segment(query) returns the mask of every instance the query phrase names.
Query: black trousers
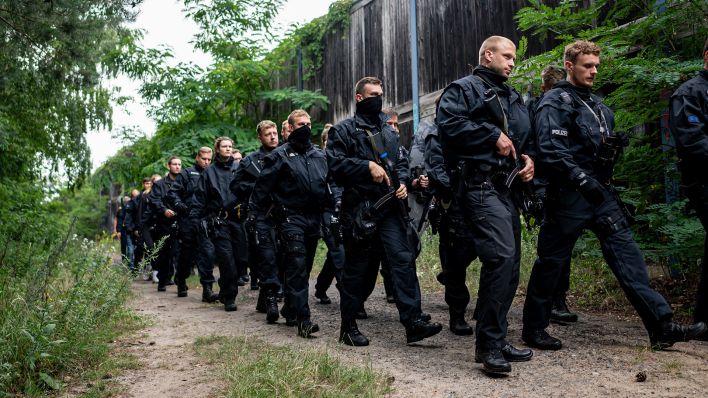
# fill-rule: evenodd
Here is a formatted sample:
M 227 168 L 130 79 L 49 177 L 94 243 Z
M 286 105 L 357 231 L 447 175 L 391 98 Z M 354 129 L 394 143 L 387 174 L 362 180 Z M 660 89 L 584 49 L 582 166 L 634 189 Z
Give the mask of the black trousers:
M 176 243 L 177 239 L 177 230 L 171 227 L 171 224 L 161 223 L 157 223 L 152 232 L 153 248 L 157 247 L 160 241 L 164 240 L 156 255 L 153 265 L 153 270 L 157 271 L 158 285 L 165 286 L 172 278 L 174 274 L 173 261 L 177 247 Z
M 315 289 L 321 292 L 326 292 L 335 279 L 338 284 L 341 279 L 341 275 L 345 262 L 345 254 L 343 245 L 336 243 L 334 237 L 331 232 L 331 212 L 324 211 L 322 218 L 323 239 L 328 249 L 325 262 L 317 278 Z
M 219 268 L 219 278 L 218 283 L 220 287 L 219 296 L 223 299 L 231 299 L 236 297 L 238 293 L 238 286 L 237 282 L 238 274 L 234 259 L 235 255 L 234 246 L 235 246 L 233 238 L 237 225 L 234 221 L 226 220 L 215 227 L 211 241 L 214 247 L 215 261 Z
M 281 261 L 278 253 L 277 246 L 276 228 L 271 220 L 259 220 L 257 224 L 256 231 L 258 238 L 257 244 L 255 239 L 250 239 L 249 243 L 255 256 L 252 256 L 251 261 L 256 263 L 256 267 L 258 271 L 259 286 L 263 289 L 277 292 L 281 287 L 281 280 L 280 276 L 281 266 Z
M 477 257 L 472 230 L 467 224 L 458 206 L 452 205 L 441 217 L 439 231 L 439 251 L 445 282 L 445 300 L 448 305 L 451 317 L 463 317 L 470 301 L 470 296 L 466 281 L 466 272 L 468 267 Z
M 704 243 L 704 253 L 702 261 L 702 266 L 701 275 L 696 296 L 696 304 L 694 312 L 694 320 L 697 322 L 703 321 L 708 323 L 708 235 L 705 236 Z M 708 231 L 708 185 L 696 185 L 687 191 L 687 195 L 692 206 L 696 209 L 698 216 L 705 231 Z
M 283 313 L 287 319 L 295 319 L 299 321 L 310 319 L 310 309 L 308 300 L 309 286 L 309 277 L 312 267 L 320 234 L 320 212 L 311 214 L 294 214 L 288 215 L 285 221 L 280 226 L 281 244 L 285 269 L 284 304 Z M 277 274 L 268 276 L 269 281 L 277 278 Z
M 585 229 L 590 229 L 600 241 L 604 259 L 610 267 L 628 299 L 640 316 L 647 330 L 653 331 L 661 321 L 670 320 L 672 316 L 671 308 L 664 298 L 650 287 L 647 268 L 640 250 L 616 201 L 607 193 L 604 203 L 597 207 L 591 206 L 577 191 L 561 189 L 557 197 L 549 197 L 547 204 L 545 217 L 540 229 L 538 241 L 538 257 L 534 265 L 528 287 L 523 316 L 524 330 L 544 329 L 548 326 L 553 297 L 563 268 L 570 258 L 575 244 Z
M 242 222 L 238 221 L 235 221 L 236 226 L 234 230 L 234 234 L 233 238 L 236 250 L 234 260 L 240 277 L 248 274 L 248 270 L 249 268 L 251 277 L 258 277 L 254 272 L 253 266 L 249 266 L 249 245 L 245 228 Z
M 372 261 L 372 256 L 379 256 L 377 248 L 382 248 L 381 256 L 385 256 L 388 260 L 391 267 L 391 276 L 400 320 L 404 325 L 408 325 L 419 318 L 421 313 L 421 296 L 415 269 L 414 254 L 407 236 L 406 225 L 398 209 L 392 206 L 383 209 L 377 224 L 376 232 L 367 238 L 361 239 L 354 237 L 352 223 L 354 216 L 350 211 L 345 216 L 345 223 L 346 229 L 344 245 L 345 251 L 345 265 L 342 275 L 340 292 L 341 298 L 340 308 L 343 323 L 355 320 L 355 315 L 361 307 L 366 293 L 366 285 L 367 275 L 371 275 L 371 268 L 374 264 L 378 266 L 379 261 Z
M 180 227 L 178 239 L 180 250 L 175 278 L 175 282 L 178 284 L 186 283 L 186 279 L 190 276 L 193 266 L 196 265 L 200 278 L 200 284 L 213 284 L 215 281 L 213 273 L 214 253 L 214 247 L 210 240 L 206 237 L 205 232 L 200 230 L 198 218 L 186 218 L 180 221 Z
M 507 316 L 518 285 L 520 260 L 520 221 L 518 211 L 513 203 L 508 190 L 498 191 L 488 181 L 480 184 L 469 183 L 457 199 L 466 222 L 470 226 L 474 244 L 474 250 L 479 257 L 482 264 L 480 277 L 477 306 L 475 310 L 476 320 L 476 346 L 481 349 L 500 348 L 505 345 L 508 325 Z M 448 265 L 451 260 L 449 252 L 447 256 Z M 446 279 L 446 285 L 451 280 Z

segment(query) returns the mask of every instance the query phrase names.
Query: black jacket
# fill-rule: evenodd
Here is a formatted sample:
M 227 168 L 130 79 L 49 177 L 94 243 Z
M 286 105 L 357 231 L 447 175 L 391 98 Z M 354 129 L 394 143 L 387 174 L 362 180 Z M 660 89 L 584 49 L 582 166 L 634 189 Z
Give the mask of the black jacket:
M 598 155 L 603 137 L 600 131 L 601 124 L 606 130 L 606 134 L 612 134 L 614 127 L 614 113 L 603 104 L 601 98 L 592 94 L 589 89 L 578 88 L 565 81 L 561 81 L 545 94 L 537 107 L 534 127 L 537 135 L 538 157 L 537 161 L 548 174 L 549 183 L 573 187 L 573 182 L 582 172 L 596 178 L 605 171 L 599 169 Z M 593 109 L 595 116 L 588 107 Z
M 233 179 L 230 185 L 231 192 L 236 196 L 238 203 L 248 204 L 253 191 L 254 186 L 264 166 L 264 160 L 268 153 L 262 146 L 258 151 L 251 153 L 240 161 Z
M 705 168 L 708 163 L 708 70 L 703 69 L 698 75 L 681 85 L 671 97 L 670 104 L 669 124 L 675 139 L 677 152 L 680 159 L 679 165 L 684 183 L 691 184 L 699 181 L 703 183 L 708 182 L 708 176 L 705 172 Z
M 197 165 L 195 165 L 182 170 L 177 176 L 166 196 L 166 201 L 170 208 L 175 209 L 179 209 L 183 204 L 190 208 L 193 206 L 193 195 L 199 181 L 199 179 L 204 170 Z
M 133 199 L 129 202 L 130 206 L 130 210 L 127 216 L 125 221 L 127 230 L 131 232 L 138 230 L 139 232 L 142 228 L 144 215 L 147 209 L 146 201 L 143 199 L 150 194 L 142 191 L 139 196 Z
M 228 213 L 230 216 L 236 204 L 236 196 L 230 191 L 230 185 L 232 181 L 236 170 L 236 166 L 232 156 L 225 162 L 219 161 L 217 155 L 215 161 L 201 175 L 194 193 L 193 200 L 193 205 L 190 212 L 190 216 L 200 218 L 212 216 L 219 216 L 223 218 Z
M 494 93 L 498 95 L 508 121 L 510 135 L 518 157 L 523 153 L 535 158 L 528 113 L 520 94 L 507 84 L 488 84 L 478 76 L 479 66 L 473 73 L 450 84 L 442 94 L 437 112 L 436 120 L 441 144 L 447 160 L 451 165 L 463 160 L 477 168 L 487 164 L 491 170 L 509 170 L 515 167 L 512 157 L 505 157 L 497 153 L 496 143 L 502 133 L 500 121 L 492 117 L 485 99 L 489 99 Z
M 353 192 L 362 199 L 377 200 L 390 191 L 385 185 L 373 182 L 369 169 L 369 161 L 376 162 L 377 158 L 366 130 L 377 136 L 376 140 L 381 147 L 378 152 L 385 153 L 386 166 L 393 174 L 392 188 L 398 189 L 398 183 L 409 185 L 408 159 L 400 151 L 400 140 L 390 126 L 385 123 L 385 116 L 382 112 L 379 123 L 373 124 L 357 114 L 336 124 L 330 129 L 326 151 L 329 169 L 336 185 L 342 188 L 344 197 Z
M 443 153 L 442 146 L 440 142 L 437 128 L 434 124 L 428 131 L 425 137 L 424 146 L 424 161 L 425 169 L 430 180 L 431 186 L 435 194 L 448 198 L 452 197 L 453 190 L 452 185 Z
M 314 214 L 321 213 L 325 207 L 331 206 L 331 196 L 327 185 L 328 169 L 325 155 L 319 148 L 312 146 L 304 154 L 300 154 L 293 149 L 290 144 L 286 143 L 272 151 L 269 155 L 264 158 L 264 167 L 256 182 L 250 199 L 249 210 L 254 212 L 258 218 L 262 218 L 266 213 L 271 202 L 288 210 Z
M 167 209 L 175 210 L 167 203 L 167 194 L 170 190 L 172 185 L 175 181 L 170 178 L 168 173 L 165 177 L 154 183 L 150 193 L 148 196 L 149 209 L 152 214 L 153 220 L 162 224 L 171 224 L 174 220 L 170 218 L 167 218 L 164 214 Z

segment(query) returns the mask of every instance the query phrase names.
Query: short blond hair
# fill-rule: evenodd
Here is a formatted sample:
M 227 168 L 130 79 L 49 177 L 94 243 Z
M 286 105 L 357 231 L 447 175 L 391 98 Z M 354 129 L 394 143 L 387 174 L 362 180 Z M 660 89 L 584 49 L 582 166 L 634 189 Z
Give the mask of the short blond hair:
M 232 147 L 234 145 L 234 141 L 230 138 L 225 136 L 220 136 L 222 137 L 219 137 L 215 140 L 214 149 L 217 153 L 218 152 L 220 145 L 223 141 L 229 141 L 232 143 Z
M 263 121 L 259 122 L 256 128 L 257 130 L 257 134 L 260 136 L 262 132 L 266 129 L 271 127 L 275 127 L 277 130 L 277 126 L 273 121 L 269 120 L 261 120 Z
M 202 147 L 200 147 L 197 153 L 197 158 L 199 155 L 200 154 L 205 153 L 209 153 L 209 154 L 213 153 L 213 150 L 211 148 L 204 146 Z
M 480 47 L 479 52 L 479 65 L 485 64 L 485 60 L 484 55 L 487 50 L 494 52 L 498 50 L 501 44 L 504 43 L 511 44 L 516 49 L 516 45 L 511 40 L 505 37 L 501 36 L 491 36 L 484 40 L 484 41 Z
M 582 55 L 589 54 L 599 56 L 601 52 L 600 47 L 596 43 L 589 41 L 582 40 L 578 40 L 566 46 L 564 50 L 564 62 L 568 61 L 575 64 L 579 55 L 584 54 Z
M 287 121 L 289 125 L 294 125 L 294 122 L 295 118 L 302 117 L 306 117 L 310 118 L 310 116 L 305 110 L 301 109 L 297 109 L 292 111 L 288 117 Z

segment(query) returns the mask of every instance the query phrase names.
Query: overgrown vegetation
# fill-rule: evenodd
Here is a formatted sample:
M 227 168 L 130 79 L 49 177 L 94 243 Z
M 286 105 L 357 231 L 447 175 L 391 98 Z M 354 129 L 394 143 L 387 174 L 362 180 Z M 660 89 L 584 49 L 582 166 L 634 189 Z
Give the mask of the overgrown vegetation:
M 198 338 L 194 345 L 198 354 L 214 363 L 218 363 L 226 384 L 223 394 L 229 397 L 344 397 L 380 397 L 392 391 L 389 379 L 384 375 L 368 366 L 345 365 L 331 354 L 312 349 L 284 346 L 275 346 L 258 339 L 250 337 L 236 337 L 211 336 Z
M 701 50 L 708 33 L 708 3 L 702 1 L 676 0 L 661 2 L 648 2 L 629 0 L 596 0 L 586 9 L 581 1 L 563 1 L 557 6 L 548 6 L 538 0 L 531 0 L 529 6 L 519 11 L 516 18 L 521 29 L 541 38 L 551 35 L 557 38 L 558 46 L 549 52 L 523 59 L 518 63 L 513 80 L 518 89 L 525 91 L 528 84 L 540 85 L 540 71 L 548 65 L 562 66 L 562 52 L 565 45 L 577 39 L 593 40 L 602 47 L 602 64 L 593 88 L 605 96 L 605 101 L 616 113 L 616 129 L 631 136 L 631 144 L 615 168 L 615 181 L 625 201 L 636 207 L 635 236 L 650 262 L 670 270 L 666 274 L 686 280 L 686 275 L 696 275 L 702 254 L 702 228 L 696 217 L 687 210 L 685 200 L 672 191 L 678 184 L 675 152 L 669 143 L 662 142 L 662 114 L 667 107 L 668 96 L 684 81 L 692 77 L 702 66 Z M 600 250 L 592 250 L 593 244 L 584 238 L 576 248 L 576 258 L 601 259 Z M 594 262 L 589 261 L 590 267 L 584 270 L 590 275 L 595 274 Z

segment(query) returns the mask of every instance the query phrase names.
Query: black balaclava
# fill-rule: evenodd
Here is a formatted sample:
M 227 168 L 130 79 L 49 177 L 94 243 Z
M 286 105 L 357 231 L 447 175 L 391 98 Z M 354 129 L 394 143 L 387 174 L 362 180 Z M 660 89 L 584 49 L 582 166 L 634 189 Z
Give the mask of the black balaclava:
M 295 151 L 299 153 L 304 153 L 312 147 L 311 136 L 311 129 L 309 125 L 304 125 L 292 131 L 288 137 L 288 141 Z
M 376 125 L 380 120 L 379 116 L 382 110 L 383 102 L 382 96 L 371 96 L 373 97 L 368 97 L 357 103 L 356 104 L 356 113 L 360 114 L 364 119 L 373 124 Z

